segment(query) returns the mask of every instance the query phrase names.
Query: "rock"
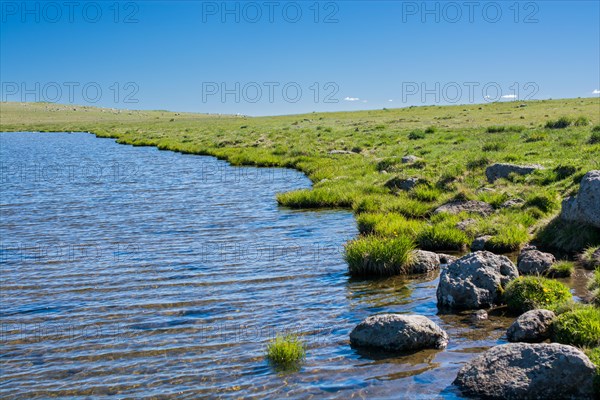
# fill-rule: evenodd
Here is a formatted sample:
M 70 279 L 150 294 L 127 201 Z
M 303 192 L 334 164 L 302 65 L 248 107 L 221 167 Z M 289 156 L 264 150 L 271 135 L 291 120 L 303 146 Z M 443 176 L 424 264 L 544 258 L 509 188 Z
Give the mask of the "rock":
M 431 348 L 441 349 L 446 347 L 448 342 L 448 334 L 432 321 L 424 316 L 415 315 L 389 314 L 371 315 L 354 328 L 350 334 L 350 340 L 352 345 L 362 347 L 370 347 L 393 351 L 414 351 L 422 349 Z
M 507 329 L 507 337 L 510 342 L 523 342 L 536 343 L 541 342 L 549 338 L 551 334 L 551 328 L 553 320 L 556 316 L 552 311 L 541 309 L 536 309 L 527 312 L 518 317 L 516 321 Z
M 578 194 L 574 197 L 569 197 L 563 201 L 560 217 L 566 221 L 583 223 L 600 229 L 600 170 L 595 170 L 586 173 L 581 182 Z
M 403 178 L 395 177 L 385 182 L 385 187 L 392 189 L 397 189 L 401 190 L 408 191 L 412 189 L 419 184 L 426 182 L 423 180 L 415 177 L 407 178 Z
M 488 320 L 488 313 L 484 310 L 479 310 L 472 314 L 470 318 L 471 322 L 476 323 L 486 320 Z
M 410 264 L 410 272 L 416 274 L 421 274 L 430 272 L 440 268 L 440 263 L 439 256 L 435 253 L 427 251 L 419 250 L 414 250 L 413 253 L 413 258 Z
M 358 154 L 353 152 L 344 150 L 333 150 L 329 151 L 330 156 L 331 155 L 342 154 Z
M 470 218 L 459 222 L 456 224 L 456 228 L 462 231 L 466 231 L 467 230 L 473 225 L 477 223 L 478 222 L 474 219 Z
M 411 163 L 413 163 L 419 161 L 420 159 L 419 157 L 412 155 L 409 155 L 402 157 L 401 162 L 406 164 Z
M 513 208 L 522 206 L 525 202 L 524 200 L 519 198 L 514 198 L 516 199 L 510 199 L 504 202 L 500 205 L 500 208 Z
M 493 347 L 461 368 L 454 382 L 465 395 L 480 398 L 504 400 L 521 399 L 590 399 L 594 398 L 593 385 L 595 366 L 584 353 L 575 347 L 559 344 L 539 344 L 513 343 Z
M 502 163 L 496 163 L 486 168 L 486 175 L 488 182 L 493 183 L 495 180 L 503 178 L 508 178 L 511 173 L 519 175 L 525 175 L 530 174 L 537 170 L 543 169 L 543 167 L 539 165 L 520 166 L 518 165 Z
M 471 245 L 471 251 L 480 251 L 485 250 L 486 244 L 492 237 L 493 236 L 487 235 L 483 235 L 485 236 L 478 237 L 474 239 Z
M 457 260 L 459 258 L 451 255 L 439 253 L 438 256 L 441 264 L 449 264 Z
M 545 253 L 534 249 L 521 252 L 518 258 L 517 267 L 520 274 L 527 275 L 540 275 L 546 273 L 547 271 L 556 261 L 555 257 L 549 253 Z
M 483 216 L 487 216 L 493 213 L 494 211 L 493 207 L 489 204 L 481 201 L 469 200 L 471 201 L 454 201 L 443 205 L 437 208 L 433 213 L 436 214 L 444 212 L 452 214 L 457 214 L 463 212 L 467 212 L 479 214 Z
M 500 302 L 500 288 L 505 287 L 507 283 L 519 276 L 516 266 L 507 257 L 484 251 L 480 251 L 471 253 L 457 260 L 442 270 L 437 291 L 437 299 L 438 307 L 443 307 L 457 309 L 475 309 L 489 307 Z

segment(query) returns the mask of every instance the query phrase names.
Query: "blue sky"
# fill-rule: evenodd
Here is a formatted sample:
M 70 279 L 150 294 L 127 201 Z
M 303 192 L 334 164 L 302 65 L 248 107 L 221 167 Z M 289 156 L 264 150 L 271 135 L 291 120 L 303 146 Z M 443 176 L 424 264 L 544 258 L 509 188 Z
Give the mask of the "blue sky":
M 276 1 L 236 2 L 154 1 L 132 2 L 80 2 L 74 7 L 65 2 L 40 2 L 2 1 L 0 37 L 2 101 L 47 101 L 124 108 L 269 115 L 307 112 L 405 107 L 410 105 L 474 103 L 514 100 L 597 96 L 600 88 L 600 1 L 461 1 L 451 2 L 374 1 L 300 2 Z

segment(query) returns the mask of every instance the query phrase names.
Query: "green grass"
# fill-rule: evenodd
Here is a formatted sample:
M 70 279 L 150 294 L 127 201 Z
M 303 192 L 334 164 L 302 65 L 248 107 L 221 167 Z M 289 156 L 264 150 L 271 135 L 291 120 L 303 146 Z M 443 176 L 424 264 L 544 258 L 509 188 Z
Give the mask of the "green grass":
M 458 249 L 486 231 L 493 236 L 494 252 L 517 248 L 527 240 L 533 229 L 557 250 L 581 252 L 587 246 L 600 245 L 600 234 L 579 227 L 558 226 L 547 223 L 558 213 L 560 201 L 573 192 L 584 173 L 597 167 L 598 144 L 590 142 L 590 133 L 599 132 L 589 124 L 600 125 L 599 98 L 526 101 L 527 107 L 515 107 L 513 102 L 452 106 L 429 106 L 394 109 L 262 117 L 181 113 L 162 111 L 117 110 L 46 103 L 2 103 L 0 110 L 0 131 L 80 132 L 92 132 L 98 136 L 116 138 L 119 143 L 158 147 L 162 149 L 217 157 L 236 165 L 294 168 L 306 174 L 314 184 L 312 188 L 277 194 L 279 205 L 294 208 L 349 208 L 356 214 L 398 214 L 416 222 L 397 224 L 412 226 L 405 230 L 412 240 L 430 249 Z M 436 220 L 433 211 L 442 204 L 457 198 L 484 199 L 498 210 L 468 232 L 459 232 L 450 223 Z M 489 184 L 485 176 L 485 166 L 499 162 L 543 165 L 546 169 L 542 172 Z M 384 184 L 394 178 L 416 178 L 425 183 L 409 192 L 393 192 Z M 570 122 L 565 129 L 544 129 L 545 123 L 563 116 Z M 528 205 L 502 210 L 500 206 L 504 199 L 524 198 Z M 378 236 L 393 236 L 394 229 L 382 223 L 376 230 Z M 412 164 L 402 164 L 401 157 L 409 154 L 415 155 L 422 160 Z M 484 187 L 494 192 L 481 192 Z
M 573 223 L 564 221 L 557 217 L 552 220 L 547 224 L 538 229 L 535 236 L 535 241 L 543 247 L 571 253 L 576 253 L 592 246 L 600 245 L 600 233 L 598 229 L 586 226 L 579 223 Z
M 574 123 L 574 119 L 570 117 L 565 117 L 563 116 L 556 120 L 548 121 L 545 126 L 548 129 L 564 129 L 570 126 Z
M 600 267 L 600 260 L 594 258 L 594 253 L 600 249 L 600 246 L 590 246 L 583 251 L 578 257 L 579 262 L 583 265 L 584 268 L 589 269 L 594 269 Z
M 597 367 L 596 371 L 596 375 L 594 378 L 594 389 L 596 394 L 596 398 L 600 398 L 600 347 L 595 347 L 591 348 L 587 348 L 583 350 L 588 357 Z
M 588 289 L 593 292 L 592 293 L 593 295 L 592 302 L 597 305 L 600 306 L 600 267 L 597 267 L 592 278 L 590 280 L 588 284 Z
M 512 281 L 507 285 L 503 294 L 504 301 L 508 306 L 509 310 L 516 313 L 523 313 L 532 309 L 541 308 L 552 310 L 571 300 L 572 298 L 569 288 L 560 282 L 542 277 L 530 276 L 526 277 L 520 277 Z
M 568 261 L 559 261 L 551 266 L 547 272 L 548 277 L 559 278 L 570 277 L 575 269 L 575 263 Z
M 390 276 L 400 274 L 408 273 L 411 259 L 411 254 L 415 247 L 411 238 L 405 236 L 390 238 L 383 238 L 375 236 L 364 236 L 356 239 L 348 243 L 345 248 L 345 259 L 349 266 L 349 271 L 352 276 L 365 277 Z
M 266 359 L 276 367 L 287 370 L 290 369 L 296 369 L 306 356 L 304 345 L 296 335 L 289 334 L 291 335 L 279 336 L 279 335 L 267 345 L 266 354 Z
M 600 309 L 593 306 L 585 306 L 560 314 L 553 323 L 553 340 L 560 343 L 574 345 L 580 347 L 596 347 L 600 346 Z
M 439 214 L 432 217 L 431 223 L 425 226 L 416 236 L 416 242 L 421 249 L 430 250 L 463 250 L 471 243 L 472 239 L 467 233 L 457 228 L 456 224 L 460 219 L 460 217 L 446 214 Z

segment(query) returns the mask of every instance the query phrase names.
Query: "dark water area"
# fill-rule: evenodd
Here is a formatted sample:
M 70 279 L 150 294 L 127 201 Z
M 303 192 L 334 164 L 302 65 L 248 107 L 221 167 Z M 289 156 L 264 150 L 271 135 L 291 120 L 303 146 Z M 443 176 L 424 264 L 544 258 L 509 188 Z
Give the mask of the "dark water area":
M 287 169 L 237 168 L 216 159 L 121 145 L 83 133 L 1 133 L 0 153 L 2 165 L 1 206 L 0 343 L 0 397 L 7 398 L 169 397 L 278 398 L 458 398 L 451 384 L 462 364 L 493 345 L 505 343 L 504 333 L 512 318 L 493 313 L 488 320 L 474 325 L 467 315 L 438 315 L 435 300 L 438 274 L 410 279 L 399 277 L 370 281 L 350 279 L 342 252 L 344 243 L 357 235 L 354 218 L 349 211 L 296 211 L 277 206 L 275 193 L 311 187 L 303 174 Z M 394 356 L 357 351 L 349 346 L 348 332 L 365 317 L 380 312 L 418 313 L 430 317 L 447 331 L 451 340 L 446 350 Z M 289 373 L 276 372 L 264 359 L 266 345 L 277 333 L 298 332 L 307 347 L 307 358 L 300 371 Z

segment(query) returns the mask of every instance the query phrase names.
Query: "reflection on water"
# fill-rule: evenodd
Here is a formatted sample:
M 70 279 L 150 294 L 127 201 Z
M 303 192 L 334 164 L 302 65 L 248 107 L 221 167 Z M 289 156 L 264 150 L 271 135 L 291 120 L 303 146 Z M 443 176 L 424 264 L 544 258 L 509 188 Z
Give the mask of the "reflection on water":
M 370 281 L 349 279 L 341 251 L 344 243 L 357 234 L 352 214 L 344 211 L 295 211 L 277 207 L 275 193 L 309 186 L 310 182 L 298 172 L 280 169 L 233 168 L 215 159 L 120 145 L 85 134 L 2 133 L 0 137 L 2 163 L 0 313 L 2 352 L 0 356 L 0 393 L 2 397 L 79 397 L 113 395 L 120 397 L 143 396 L 279 398 L 451 398 L 458 396 L 450 385 L 461 364 L 487 348 L 503 342 L 504 329 L 513 320 L 498 313 L 478 324 L 471 323 L 468 315 L 437 315 L 435 300 L 437 274 L 410 279 L 399 277 Z M 430 317 L 450 333 L 449 347 L 442 351 L 423 351 L 408 355 L 383 355 L 357 351 L 349 347 L 348 333 L 362 319 L 377 312 L 417 313 Z M 297 331 L 308 345 L 307 360 L 299 372 L 284 374 L 273 370 L 263 357 L 266 344 L 277 332 Z

